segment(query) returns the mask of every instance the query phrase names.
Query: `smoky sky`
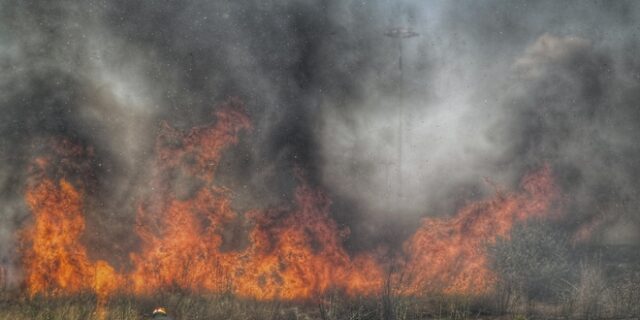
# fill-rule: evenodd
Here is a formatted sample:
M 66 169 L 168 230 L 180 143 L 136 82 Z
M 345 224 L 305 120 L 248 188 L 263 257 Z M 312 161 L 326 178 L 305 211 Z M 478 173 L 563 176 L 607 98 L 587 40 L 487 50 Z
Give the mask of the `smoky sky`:
M 353 230 L 347 244 L 354 248 L 371 247 L 387 242 L 398 243 L 413 231 L 421 216 L 450 216 L 464 203 L 493 194 L 492 183 L 513 190 L 523 175 L 546 164 L 551 166 L 566 199 L 567 231 L 606 216 L 596 236 L 599 241 L 621 243 L 638 242 L 638 193 L 640 189 L 640 110 L 639 5 L 632 1 L 320 1 L 0 1 L 0 107 L 1 257 L 6 261 L 13 251 L 15 230 L 24 224 L 28 214 L 22 199 L 26 165 L 48 137 L 62 137 L 95 150 L 88 166 L 94 181 L 88 195 L 88 238 L 101 248 L 128 230 L 114 227 L 133 223 L 135 201 L 146 189 L 149 162 L 153 159 L 153 143 L 162 121 L 183 129 L 211 122 L 214 107 L 229 97 L 239 97 L 245 104 L 255 128 L 224 156 L 217 181 L 235 192 L 234 206 L 240 211 L 290 202 L 295 182 L 293 167 L 302 168 L 310 183 L 331 195 L 335 220 Z M 413 30 L 418 36 L 405 39 L 388 37 L 388 30 L 399 27 Z

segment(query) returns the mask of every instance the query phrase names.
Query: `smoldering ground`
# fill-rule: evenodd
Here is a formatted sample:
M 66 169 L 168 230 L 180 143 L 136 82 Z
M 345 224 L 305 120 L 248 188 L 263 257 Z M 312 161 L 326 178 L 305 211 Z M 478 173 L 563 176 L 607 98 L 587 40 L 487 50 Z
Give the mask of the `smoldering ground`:
M 347 244 L 354 250 L 398 244 L 414 230 L 420 216 L 450 216 L 462 203 L 494 193 L 492 183 L 512 189 L 523 174 L 547 163 L 552 167 L 567 200 L 564 228 L 569 235 L 582 226 L 605 220 L 594 233 L 595 241 L 629 243 L 638 242 L 639 144 L 640 60 L 637 56 L 639 7 L 635 2 L 490 1 L 481 3 L 433 1 L 163 1 L 145 2 L 123 1 L 3 1 L 1 5 L 0 56 L 2 66 L 0 104 L 2 213 L 0 253 L 5 264 L 15 257 L 15 232 L 29 217 L 22 200 L 26 164 L 39 152 L 33 146 L 49 136 L 68 138 L 95 151 L 88 163 L 95 184 L 89 193 L 87 239 L 104 255 L 125 256 L 136 241 L 125 236 L 133 225 L 135 200 L 147 190 L 148 164 L 161 120 L 181 129 L 211 121 L 212 107 L 233 95 L 242 98 L 254 123 L 254 130 L 243 137 L 239 145 L 228 151 L 219 169 L 219 183 L 233 190 L 238 211 L 289 202 L 295 181 L 291 168 L 301 167 L 312 183 L 332 197 L 334 219 L 353 230 Z M 402 40 L 384 36 L 391 27 L 409 27 L 420 36 Z M 124 239 L 115 247 L 113 238 Z

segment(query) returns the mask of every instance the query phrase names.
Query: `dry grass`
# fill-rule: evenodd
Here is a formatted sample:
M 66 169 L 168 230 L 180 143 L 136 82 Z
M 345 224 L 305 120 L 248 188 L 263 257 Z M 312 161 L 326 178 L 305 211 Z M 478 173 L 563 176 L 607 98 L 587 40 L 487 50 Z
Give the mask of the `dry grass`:
M 488 314 L 480 300 L 458 297 L 434 296 L 430 298 L 389 298 L 391 310 L 385 310 L 383 297 L 346 299 L 338 294 L 328 295 L 317 301 L 295 302 L 282 302 L 274 301 L 268 302 L 239 299 L 228 296 L 216 296 L 173 293 L 144 298 L 122 296 L 115 298 L 108 302 L 104 319 L 133 320 L 150 318 L 148 312 L 158 305 L 166 306 L 175 319 L 192 319 L 267 320 L 271 319 L 296 320 L 316 319 L 323 320 L 393 320 L 430 319 L 488 319 L 497 316 Z M 6 319 L 19 320 L 23 319 L 50 320 L 100 319 L 100 313 L 96 306 L 96 299 L 90 295 L 79 296 L 56 299 L 7 297 L 0 303 L 0 320 Z
M 428 298 L 391 298 L 391 312 L 385 309 L 382 297 L 346 299 L 338 295 L 328 295 L 321 300 L 313 302 L 267 302 L 239 299 L 228 296 L 216 296 L 173 293 L 144 298 L 122 296 L 112 299 L 105 307 L 105 319 L 131 320 L 150 319 L 149 312 L 156 306 L 161 305 L 166 306 L 175 319 L 184 319 L 195 320 L 201 319 L 256 320 L 305 320 L 309 319 L 330 320 L 364 320 L 467 319 L 600 319 L 631 319 L 640 315 L 637 304 L 638 292 L 637 287 L 607 287 L 592 295 L 585 295 L 592 282 L 576 287 L 576 295 L 555 305 L 535 303 L 529 304 L 527 308 L 504 313 L 499 312 L 495 307 L 496 303 L 491 297 L 477 298 L 432 295 Z M 0 303 L 0 320 L 20 320 L 24 319 L 45 320 L 74 320 L 101 319 L 95 298 L 90 295 L 85 295 L 56 299 L 33 298 L 29 299 L 5 295 Z

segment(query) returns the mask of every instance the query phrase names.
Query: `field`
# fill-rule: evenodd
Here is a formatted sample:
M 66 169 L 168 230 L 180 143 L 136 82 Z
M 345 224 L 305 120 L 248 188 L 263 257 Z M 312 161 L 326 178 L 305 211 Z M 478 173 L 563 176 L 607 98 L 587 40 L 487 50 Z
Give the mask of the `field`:
M 150 319 L 150 312 L 157 306 L 165 306 L 175 319 L 249 320 L 270 319 L 300 320 L 304 319 L 333 320 L 361 320 L 472 319 L 637 319 L 640 315 L 640 283 L 627 280 L 606 283 L 596 274 L 589 274 L 589 280 L 576 286 L 572 291 L 553 299 L 532 299 L 504 289 L 497 293 L 481 297 L 456 296 L 433 294 L 428 297 L 395 297 L 387 295 L 363 298 L 349 298 L 340 293 L 326 294 L 318 299 L 305 301 L 260 301 L 236 298 L 231 295 L 218 295 L 196 294 L 174 291 L 143 298 L 121 295 L 113 297 L 103 306 L 98 307 L 96 298 L 92 293 L 61 298 L 27 297 L 14 292 L 2 292 L 0 303 L 0 320 L 11 320 L 32 319 L 37 320 L 114 319 L 125 320 Z
M 115 293 L 104 303 L 99 303 L 95 293 L 68 295 L 59 297 L 29 296 L 20 288 L 0 290 L 0 320 L 27 319 L 41 320 L 108 319 L 129 320 L 150 319 L 150 313 L 156 306 L 165 306 L 175 319 L 227 319 L 231 320 L 270 319 L 301 320 L 343 320 L 488 319 L 640 319 L 640 258 L 637 247 L 592 247 L 574 248 L 568 263 L 560 261 L 560 255 L 554 253 L 553 261 L 545 261 L 537 252 L 555 252 L 550 245 L 543 246 L 544 241 L 537 241 L 538 245 L 532 245 L 528 241 L 511 241 L 498 246 L 500 254 L 493 252 L 492 259 L 504 262 L 494 264 L 493 269 L 501 274 L 493 290 L 481 296 L 461 295 L 445 295 L 434 292 L 417 297 L 397 294 L 399 288 L 387 290 L 380 294 L 363 297 L 351 297 L 339 291 L 330 291 L 311 299 L 293 301 L 241 299 L 230 293 L 224 294 L 196 293 L 176 288 L 167 288 L 151 296 L 144 297 Z M 516 257 L 513 252 L 522 252 L 524 246 L 529 248 L 527 257 Z M 526 240 L 534 229 L 529 228 L 527 233 L 518 238 Z
M 59 299 L 33 299 L 3 300 L 0 314 L 0 319 L 71 319 L 120 319 L 127 320 L 151 318 L 149 314 L 160 300 L 176 319 L 285 319 L 289 320 L 310 319 L 332 320 L 337 319 L 471 319 L 510 319 L 514 317 L 507 315 L 499 316 L 488 304 L 458 297 L 423 299 L 403 299 L 393 300 L 368 298 L 358 299 L 344 299 L 338 295 L 330 296 L 314 302 L 267 302 L 237 299 L 230 296 L 210 296 L 173 293 L 146 298 L 118 297 L 109 302 L 103 310 L 96 307 L 96 299 L 90 295 L 84 295 Z

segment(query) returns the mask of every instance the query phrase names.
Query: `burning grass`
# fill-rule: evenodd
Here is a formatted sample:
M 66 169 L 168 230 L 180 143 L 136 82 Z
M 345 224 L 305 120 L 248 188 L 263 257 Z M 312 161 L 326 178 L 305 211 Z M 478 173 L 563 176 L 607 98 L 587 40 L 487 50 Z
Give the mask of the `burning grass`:
M 231 192 L 215 182 L 216 171 L 223 151 L 238 142 L 240 133 L 250 128 L 249 120 L 236 100 L 217 108 L 215 123 L 181 132 L 164 124 L 156 144 L 157 159 L 153 166 L 149 193 L 138 201 L 135 231 L 140 243 L 140 250 L 130 252 L 131 269 L 121 270 L 105 261 L 90 259 L 81 238 L 85 225 L 83 184 L 81 180 L 73 182 L 64 173 L 51 175 L 52 163 L 73 163 L 81 151 L 56 150 L 57 154 L 39 158 L 33 162 L 25 199 L 35 221 L 22 232 L 23 256 L 26 289 L 30 295 L 63 296 L 87 291 L 94 292 L 102 301 L 117 291 L 147 296 L 167 287 L 198 292 L 219 293 L 231 290 L 237 297 L 264 300 L 296 300 L 313 298 L 337 289 L 350 297 L 382 294 L 387 271 L 390 265 L 400 268 L 389 280 L 403 285 L 393 294 L 412 295 L 441 291 L 451 294 L 482 294 L 491 291 L 496 276 L 488 269 L 485 247 L 501 237 L 507 237 L 514 224 L 535 217 L 549 217 L 557 192 L 549 168 L 545 167 L 524 177 L 519 191 L 498 193 L 494 198 L 467 204 L 452 218 L 425 218 L 415 235 L 406 241 L 402 251 L 385 259 L 372 252 L 348 253 L 343 244 L 350 231 L 338 225 L 331 217 L 331 200 L 321 191 L 310 186 L 299 172 L 293 203 L 274 208 L 256 209 L 243 214 L 249 222 L 248 246 L 237 250 L 222 250 L 224 228 L 239 215 L 232 208 Z M 177 173 L 199 185 L 189 195 L 177 196 L 171 180 Z
M 400 251 L 383 258 L 372 252 L 349 253 L 343 244 L 350 231 L 332 220 L 330 199 L 321 191 L 308 184 L 300 171 L 292 202 L 275 208 L 260 208 L 244 213 L 248 226 L 248 244 L 242 248 L 222 250 L 224 228 L 240 215 L 232 209 L 232 192 L 216 183 L 216 173 L 223 151 L 237 143 L 241 133 L 251 129 L 250 121 L 238 101 L 233 100 L 216 109 L 214 123 L 184 131 L 163 124 L 156 143 L 156 160 L 151 166 L 150 189 L 137 203 L 135 233 L 140 245 L 129 253 L 129 267 L 115 266 L 104 260 L 90 258 L 82 237 L 85 226 L 85 184 L 82 178 L 84 168 L 79 158 L 92 155 L 90 150 L 62 142 L 52 153 L 34 159 L 24 198 L 34 220 L 20 233 L 25 299 L 6 298 L 1 316 L 7 319 L 139 319 L 156 304 L 166 305 L 180 319 L 410 319 L 443 318 L 459 319 L 521 313 L 531 314 L 545 303 L 549 314 L 574 315 L 576 305 L 595 300 L 576 282 L 564 280 L 571 288 L 554 297 L 565 297 L 564 303 L 535 300 L 529 293 L 522 299 L 514 299 L 528 292 L 522 283 L 507 286 L 501 277 L 507 273 L 491 265 L 489 247 L 509 242 L 514 227 L 532 219 L 547 220 L 561 216 L 555 204 L 559 196 L 550 168 L 546 166 L 525 176 L 516 190 L 499 192 L 491 198 L 468 203 L 450 218 L 425 218 L 415 234 L 407 240 Z M 176 175 L 196 186 L 189 192 L 180 195 L 173 184 Z M 512 255 L 503 258 L 507 269 L 511 267 Z M 531 252 L 526 247 L 505 252 Z M 512 268 L 517 274 L 524 268 Z M 593 287 L 585 279 L 584 287 Z
M 96 307 L 96 297 L 90 294 L 70 296 L 62 298 L 48 299 L 38 297 L 8 303 L 4 301 L 4 307 L 0 313 L 0 319 L 115 319 L 124 320 L 149 319 L 151 310 L 158 305 L 164 305 L 176 319 L 188 319 L 192 320 L 203 319 L 236 319 L 240 320 L 255 319 L 285 319 L 289 320 L 308 319 L 328 320 L 347 319 L 395 319 L 399 320 L 420 319 L 475 319 L 479 317 L 497 317 L 481 300 L 458 296 L 444 296 L 438 295 L 431 298 L 394 298 L 390 310 L 386 310 L 382 299 L 349 297 L 338 294 L 328 294 L 320 299 L 296 302 L 290 301 L 262 301 L 251 299 L 242 299 L 228 295 L 197 295 L 185 293 L 173 293 L 169 294 L 158 294 L 152 297 L 115 296 L 102 308 Z
M 350 297 L 338 292 L 331 292 L 311 300 L 292 301 L 243 299 L 229 294 L 196 294 L 185 292 L 160 292 L 150 297 L 115 294 L 102 306 L 95 295 L 90 293 L 54 298 L 47 298 L 40 296 L 19 298 L 16 294 L 3 293 L 0 303 L 0 319 L 84 320 L 89 319 L 137 320 L 150 319 L 150 311 L 159 305 L 165 306 L 175 319 L 196 320 L 200 319 L 259 320 L 269 319 L 298 320 L 336 320 L 340 319 L 355 320 L 486 319 L 632 319 L 640 316 L 640 308 L 636 303 L 640 295 L 640 279 L 627 278 L 624 282 L 606 283 L 600 282 L 598 287 L 588 287 L 594 284 L 594 278 L 585 279 L 573 291 L 552 301 L 527 301 L 525 297 L 518 301 L 513 300 L 506 310 L 501 307 L 498 296 L 505 292 L 495 292 L 491 295 L 475 296 L 436 294 L 420 297 L 393 296 L 359 297 Z M 585 273 L 594 272 L 586 269 Z

